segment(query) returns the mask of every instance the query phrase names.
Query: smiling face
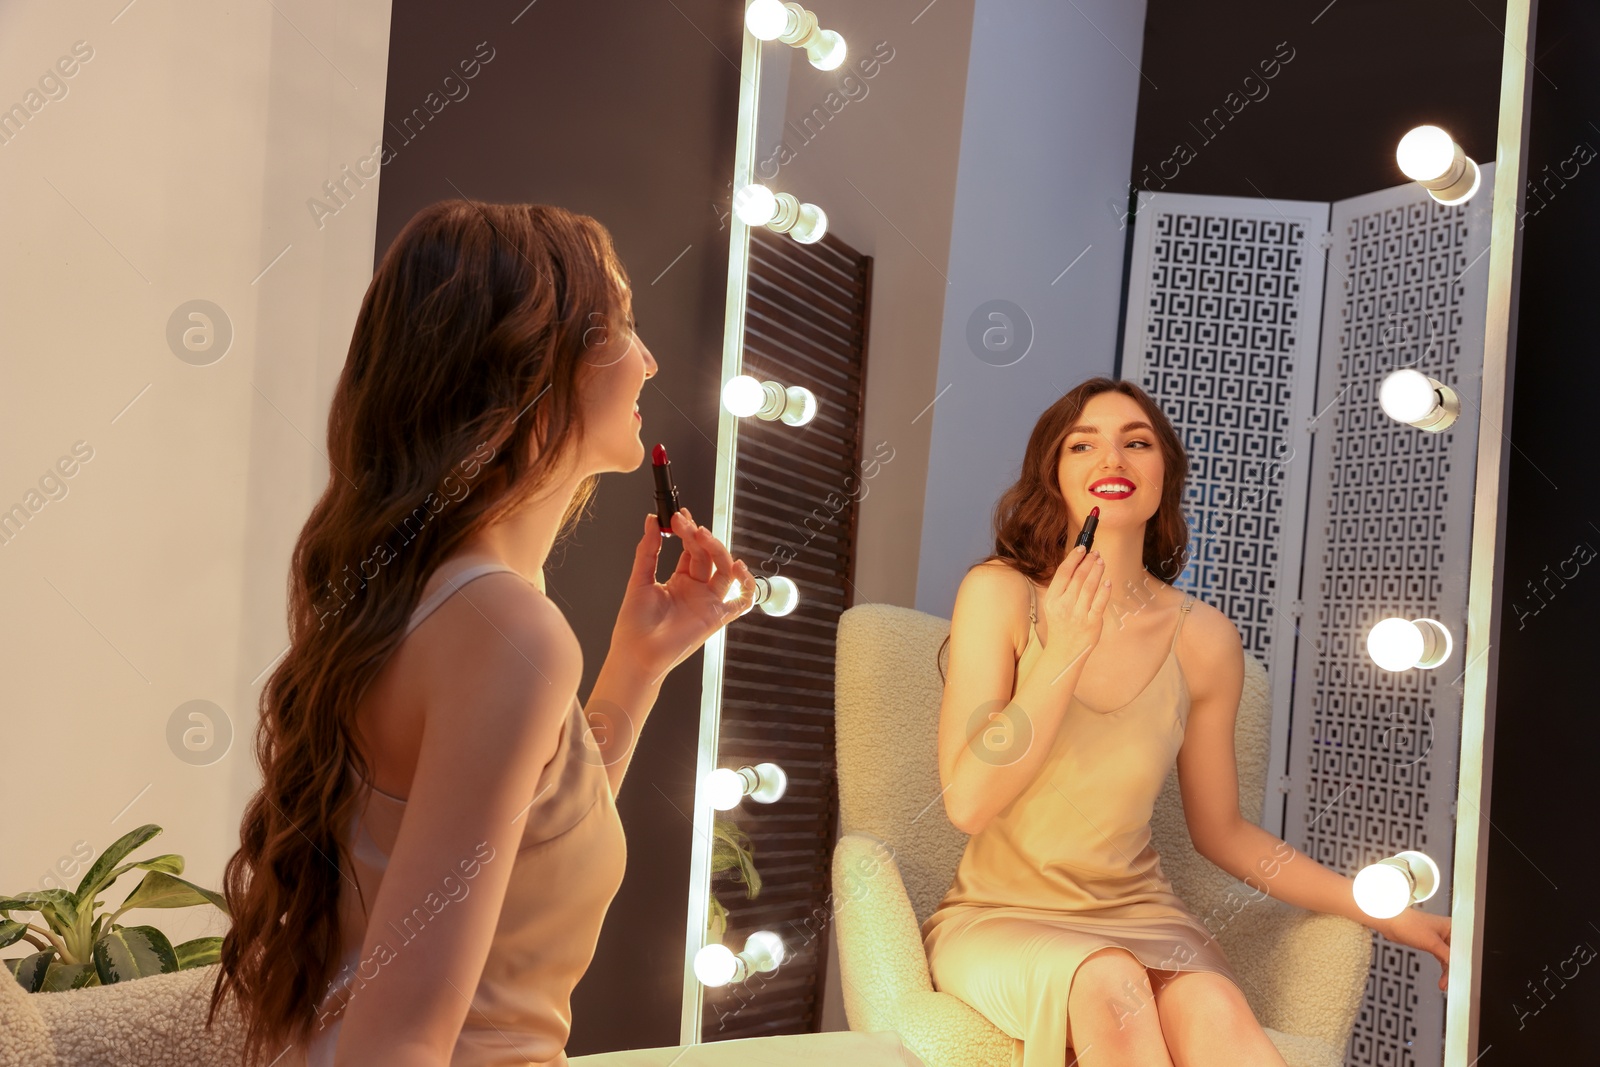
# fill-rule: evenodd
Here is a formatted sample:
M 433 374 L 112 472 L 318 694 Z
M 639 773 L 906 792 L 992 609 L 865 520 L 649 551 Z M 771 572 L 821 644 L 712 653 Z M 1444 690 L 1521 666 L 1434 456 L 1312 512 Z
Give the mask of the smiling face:
M 1099 529 L 1139 526 L 1151 519 L 1159 509 L 1164 481 L 1164 462 L 1156 434 L 1142 406 L 1132 398 L 1114 390 L 1091 396 L 1065 438 L 1058 467 L 1059 486 L 1067 505 L 1071 527 L 1080 529 L 1091 508 L 1099 506 Z
M 586 431 L 584 441 L 585 469 L 592 472 L 635 470 L 643 460 L 642 421 L 636 406 L 644 381 L 655 374 L 659 366 L 636 332 L 630 302 L 626 297 L 622 311 L 610 314 L 592 313 L 585 335 L 584 375 L 581 388 Z

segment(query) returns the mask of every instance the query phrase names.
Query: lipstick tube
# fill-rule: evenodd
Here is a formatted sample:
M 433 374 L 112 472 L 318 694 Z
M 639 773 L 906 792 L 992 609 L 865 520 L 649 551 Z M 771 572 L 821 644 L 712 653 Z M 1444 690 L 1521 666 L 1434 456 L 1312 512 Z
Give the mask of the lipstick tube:
M 1085 548 L 1086 555 L 1091 548 L 1098 521 L 1099 507 L 1095 506 L 1091 510 L 1079 535 L 1075 542 L 1074 547 L 1081 545 Z
M 659 529 L 663 537 L 672 537 L 671 523 L 672 515 L 680 509 L 678 493 L 671 476 L 670 465 L 664 445 L 659 443 L 654 448 L 652 454 L 655 489 L 655 503 Z

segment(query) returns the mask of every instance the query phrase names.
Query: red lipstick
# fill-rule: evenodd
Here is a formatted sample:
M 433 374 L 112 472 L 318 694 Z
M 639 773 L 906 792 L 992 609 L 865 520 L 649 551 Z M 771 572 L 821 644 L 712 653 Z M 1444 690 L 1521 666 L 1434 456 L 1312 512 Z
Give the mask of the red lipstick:
M 671 526 L 672 515 L 679 510 L 679 497 L 670 472 L 670 464 L 664 444 L 657 443 L 653 449 L 652 453 L 656 511 L 660 532 L 663 537 L 672 537 Z
M 1091 549 L 1095 531 L 1097 527 L 1099 510 L 1098 506 L 1093 506 L 1086 520 L 1083 528 L 1075 543 L 1075 547 L 1081 544 L 1085 549 L 1085 555 Z

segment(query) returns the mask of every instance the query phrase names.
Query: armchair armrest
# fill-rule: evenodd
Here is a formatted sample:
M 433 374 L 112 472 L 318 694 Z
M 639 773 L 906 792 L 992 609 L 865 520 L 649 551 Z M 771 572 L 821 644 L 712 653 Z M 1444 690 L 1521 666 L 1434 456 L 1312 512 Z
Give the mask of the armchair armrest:
M 1347 1044 L 1365 993 L 1372 959 L 1372 930 L 1342 916 L 1307 911 L 1273 898 L 1261 899 L 1239 884 L 1234 888 L 1249 900 L 1216 935 L 1243 983 L 1246 995 L 1263 1025 L 1287 1033 L 1317 1037 L 1341 1047 Z
M 912 994 L 933 992 L 919 926 L 889 844 L 869 834 L 853 832 L 842 835 L 835 846 L 832 869 L 834 921 L 846 1012 L 852 1029 L 870 1031 L 893 1029 L 903 1000 Z

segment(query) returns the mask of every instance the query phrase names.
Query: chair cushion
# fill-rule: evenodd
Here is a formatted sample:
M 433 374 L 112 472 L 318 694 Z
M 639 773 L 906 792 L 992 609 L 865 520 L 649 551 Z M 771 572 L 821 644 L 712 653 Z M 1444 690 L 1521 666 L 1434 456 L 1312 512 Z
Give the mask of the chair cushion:
M 150 1067 L 236 1067 L 243 1059 L 243 1023 L 231 998 L 220 1007 L 212 1031 L 205 1030 L 205 1017 L 220 964 L 204 966 L 112 984 L 54 993 L 32 994 L 33 1004 L 48 1031 L 60 1063 L 81 1067 L 118 1067 L 134 1063 Z M 286 1067 L 297 1055 L 290 1052 L 275 1067 Z

